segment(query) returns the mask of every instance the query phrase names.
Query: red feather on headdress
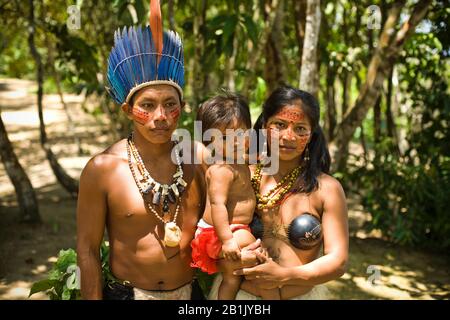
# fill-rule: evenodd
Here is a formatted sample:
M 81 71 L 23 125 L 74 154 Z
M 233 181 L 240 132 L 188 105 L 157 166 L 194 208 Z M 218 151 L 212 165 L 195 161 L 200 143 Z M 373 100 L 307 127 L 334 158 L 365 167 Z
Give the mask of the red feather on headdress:
M 160 5 L 160 0 L 150 0 L 150 16 L 149 21 L 152 34 L 153 40 L 155 44 L 155 51 L 158 53 L 157 60 L 158 65 L 161 57 L 163 46 L 163 30 Z

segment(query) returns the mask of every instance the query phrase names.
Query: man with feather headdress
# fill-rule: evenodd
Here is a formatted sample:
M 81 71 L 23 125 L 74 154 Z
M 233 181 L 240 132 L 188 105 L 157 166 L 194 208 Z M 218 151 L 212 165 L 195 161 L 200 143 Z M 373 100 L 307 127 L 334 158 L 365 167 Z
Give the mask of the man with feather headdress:
M 182 163 L 180 149 L 171 138 L 185 103 L 183 99 L 184 71 L 183 47 L 180 37 L 173 31 L 163 32 L 159 0 L 151 0 L 150 27 L 125 27 L 115 32 L 115 44 L 111 51 L 108 63 L 108 91 L 133 123 L 134 129 L 128 139 L 121 140 L 95 156 L 88 162 L 81 175 L 77 212 L 77 253 L 81 279 L 81 293 L 83 299 L 191 299 L 193 276 L 193 270 L 190 266 L 191 256 L 190 243 L 194 236 L 196 225 L 203 211 L 205 194 L 203 170 L 200 165 Z M 110 269 L 115 278 L 113 282 L 103 283 L 101 262 L 99 253 L 106 225 L 110 247 Z

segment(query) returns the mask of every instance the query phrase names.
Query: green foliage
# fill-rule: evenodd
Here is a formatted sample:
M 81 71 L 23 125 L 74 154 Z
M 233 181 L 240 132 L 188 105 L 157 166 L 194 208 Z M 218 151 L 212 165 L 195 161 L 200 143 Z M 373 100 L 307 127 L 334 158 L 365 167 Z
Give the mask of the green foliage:
M 205 297 L 208 297 L 208 295 L 212 287 L 213 282 L 216 274 L 210 275 L 206 273 L 201 271 L 200 269 L 196 269 L 195 275 L 197 278 L 201 289 Z
M 353 191 L 360 194 L 364 206 L 371 215 L 372 219 L 366 226 L 369 230 L 378 229 L 388 238 L 397 243 L 448 250 L 450 246 L 450 216 L 448 212 L 448 200 L 450 196 L 450 147 L 448 142 L 450 117 L 450 97 L 448 91 L 449 64 L 441 56 L 448 53 L 443 50 L 445 46 L 433 33 L 417 33 L 406 46 L 403 55 L 404 62 L 399 65 L 399 79 L 404 93 L 402 104 L 410 107 L 405 114 L 406 124 L 399 126 L 406 137 L 400 154 L 392 138 L 385 136 L 373 147 L 374 156 L 367 165 L 350 167 L 347 173 L 343 173 L 343 181 L 352 187 Z M 356 163 L 365 161 L 361 157 L 356 159 Z
M 49 272 L 46 278 L 33 284 L 30 290 L 29 297 L 38 292 L 43 292 L 47 294 L 51 300 L 77 300 L 81 299 L 80 286 L 80 281 L 77 264 L 77 252 L 73 249 L 60 250 L 57 261 L 54 263 L 53 267 Z M 100 249 L 100 253 L 102 273 L 103 283 L 105 285 L 115 282 L 116 278 L 111 274 L 109 263 L 109 243 L 103 242 Z M 211 288 L 214 279 L 214 275 L 209 275 L 197 269 L 195 275 L 205 296 L 207 296 Z
M 268 90 L 267 85 L 263 78 L 259 77 L 258 76 L 257 81 L 256 87 L 255 89 L 250 96 L 250 103 L 249 108 L 250 106 L 251 115 L 253 123 L 254 123 L 261 112 L 262 110 L 262 106 L 267 96 Z
M 77 252 L 73 249 L 69 249 L 67 250 L 60 250 L 57 261 L 54 263 L 53 267 L 49 272 L 46 278 L 33 284 L 30 290 L 29 296 L 30 296 L 38 292 L 45 292 L 51 300 L 76 300 L 81 299 L 80 288 L 80 276 L 77 265 Z M 103 283 L 113 282 L 114 278 L 110 272 L 109 263 L 109 247 L 107 243 L 103 241 L 100 251 L 101 264 L 102 268 Z
M 375 158 L 370 166 L 359 167 L 347 175 L 344 174 L 343 180 L 353 181 L 353 191 L 360 194 L 363 206 L 371 213 L 371 219 L 365 227 L 370 231 L 376 229 L 381 230 L 384 236 L 397 243 L 416 246 L 438 248 L 446 250 L 450 248 L 450 240 L 448 236 L 450 232 L 450 217 L 448 213 L 448 201 L 450 186 L 450 155 L 440 155 L 438 163 L 432 163 L 428 166 L 416 165 L 407 157 L 397 157 L 393 151 L 392 139 L 386 138 L 376 146 L 376 152 L 381 155 Z
M 67 250 L 62 250 L 59 252 L 58 259 L 48 274 L 47 278 L 33 284 L 30 291 L 29 296 L 30 296 L 38 292 L 45 292 L 51 300 L 73 300 L 80 299 L 80 291 L 77 287 L 77 278 L 76 253 L 72 248 Z

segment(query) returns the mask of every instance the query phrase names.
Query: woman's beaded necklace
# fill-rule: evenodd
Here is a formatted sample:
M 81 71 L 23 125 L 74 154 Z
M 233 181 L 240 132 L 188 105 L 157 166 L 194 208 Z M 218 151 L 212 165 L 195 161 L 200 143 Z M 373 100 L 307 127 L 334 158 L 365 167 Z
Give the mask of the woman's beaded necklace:
M 260 185 L 262 177 L 262 164 L 259 163 L 256 168 L 254 175 L 251 182 L 256 196 L 257 204 L 257 209 L 261 210 L 264 209 L 269 209 L 278 206 L 283 199 L 286 194 L 291 190 L 295 182 L 299 176 L 302 170 L 301 165 L 295 168 L 282 178 L 280 182 L 267 193 L 263 195 L 260 192 Z

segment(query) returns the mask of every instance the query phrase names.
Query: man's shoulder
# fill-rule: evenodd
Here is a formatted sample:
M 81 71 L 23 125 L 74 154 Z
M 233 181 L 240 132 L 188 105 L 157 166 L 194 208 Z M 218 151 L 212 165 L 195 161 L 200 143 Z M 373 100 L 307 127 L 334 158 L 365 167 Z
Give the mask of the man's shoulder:
M 83 170 L 82 175 L 93 175 L 97 176 L 112 169 L 113 169 L 127 159 L 126 150 L 126 141 L 127 140 L 123 139 L 110 146 L 106 149 L 94 155 L 88 162 Z

